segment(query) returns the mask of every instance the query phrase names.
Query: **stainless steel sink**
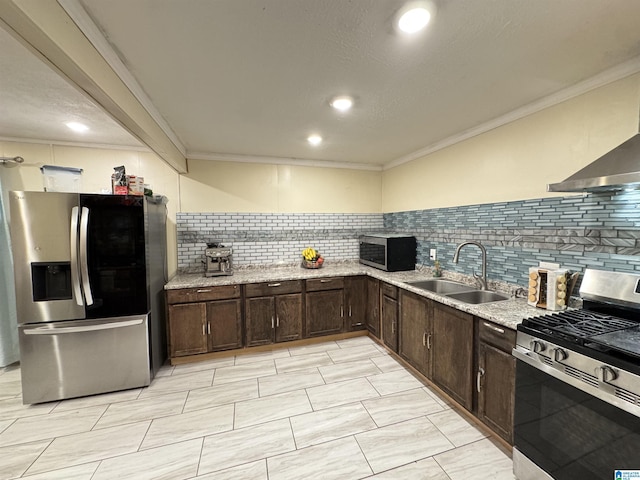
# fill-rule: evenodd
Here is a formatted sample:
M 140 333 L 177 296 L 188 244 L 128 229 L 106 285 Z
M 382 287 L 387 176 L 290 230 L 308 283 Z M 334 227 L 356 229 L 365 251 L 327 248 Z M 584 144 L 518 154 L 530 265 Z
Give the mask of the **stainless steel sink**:
M 465 303 L 474 304 L 480 304 L 499 301 L 508 300 L 508 296 L 499 293 L 483 290 L 472 290 L 463 292 L 448 294 L 447 296 L 452 299 L 458 300 Z
M 435 293 L 442 295 L 447 295 L 460 292 L 464 292 L 474 290 L 474 287 L 451 281 L 442 279 L 429 279 L 427 280 L 412 282 L 408 282 L 409 285 Z

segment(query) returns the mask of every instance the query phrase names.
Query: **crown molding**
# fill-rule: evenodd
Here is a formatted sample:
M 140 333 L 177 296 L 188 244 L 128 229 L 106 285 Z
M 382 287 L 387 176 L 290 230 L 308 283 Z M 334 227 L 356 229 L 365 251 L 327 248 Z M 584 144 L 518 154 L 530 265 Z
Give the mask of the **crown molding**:
M 244 163 L 252 163 L 286 165 L 313 167 L 332 168 L 374 171 L 381 171 L 383 167 L 379 165 L 348 162 L 342 162 L 323 160 L 311 160 L 288 157 L 257 156 L 251 155 L 221 154 L 216 153 L 194 152 L 187 152 L 186 159 L 198 160 L 231 162 Z
M 640 72 L 640 56 L 638 56 L 560 91 L 505 114 L 468 130 L 456 134 L 409 154 L 403 156 L 384 164 L 381 170 L 387 170 L 426 156 L 465 140 L 469 139 L 556 105 L 598 88 Z

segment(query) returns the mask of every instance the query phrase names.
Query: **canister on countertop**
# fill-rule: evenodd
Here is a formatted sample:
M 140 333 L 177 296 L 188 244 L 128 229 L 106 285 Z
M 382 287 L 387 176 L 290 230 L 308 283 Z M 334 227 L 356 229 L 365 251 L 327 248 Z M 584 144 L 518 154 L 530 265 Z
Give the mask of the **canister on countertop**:
M 528 304 L 536 307 L 554 311 L 566 309 L 568 298 L 567 280 L 569 275 L 569 270 L 560 268 L 559 264 L 541 262 L 539 267 L 531 267 L 529 270 Z

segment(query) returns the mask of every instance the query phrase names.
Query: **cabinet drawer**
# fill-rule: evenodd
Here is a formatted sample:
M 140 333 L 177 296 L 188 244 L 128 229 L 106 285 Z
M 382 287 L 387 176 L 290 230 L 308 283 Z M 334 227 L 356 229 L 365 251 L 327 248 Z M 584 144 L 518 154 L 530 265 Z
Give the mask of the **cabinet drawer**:
M 186 303 L 206 301 L 239 298 L 240 296 L 240 289 L 238 285 L 230 285 L 226 286 L 206 287 L 198 288 L 167 290 L 167 300 L 169 304 Z
M 398 297 L 398 287 L 386 283 L 382 283 L 381 286 L 381 290 L 383 294 L 384 295 L 393 299 L 397 299 Z
M 306 287 L 307 291 L 317 291 L 338 289 L 342 289 L 344 286 L 344 277 L 329 277 L 325 278 L 311 279 L 306 280 Z
M 508 328 L 480 318 L 478 318 L 478 328 L 480 341 L 491 344 L 507 353 L 511 353 L 516 341 L 516 331 Z
M 246 297 L 258 297 L 294 293 L 302 293 L 302 280 L 292 280 L 290 281 L 279 281 L 251 284 L 247 284 L 245 288 L 245 293 Z

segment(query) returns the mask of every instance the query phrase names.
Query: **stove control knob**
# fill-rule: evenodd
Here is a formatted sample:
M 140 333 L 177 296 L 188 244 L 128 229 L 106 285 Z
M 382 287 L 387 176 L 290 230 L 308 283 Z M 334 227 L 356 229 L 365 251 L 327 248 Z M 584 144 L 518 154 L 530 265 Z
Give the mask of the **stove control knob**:
M 598 378 L 603 382 L 608 382 L 618 379 L 618 373 L 611 367 L 607 365 L 601 365 L 597 370 Z
M 554 360 L 556 362 L 562 362 L 562 361 L 567 359 L 568 357 L 568 353 L 563 349 L 558 347 L 553 350 Z
M 539 340 L 533 340 L 530 342 L 530 346 L 531 350 L 535 353 L 539 353 L 542 352 L 546 350 L 546 345 L 542 342 Z

